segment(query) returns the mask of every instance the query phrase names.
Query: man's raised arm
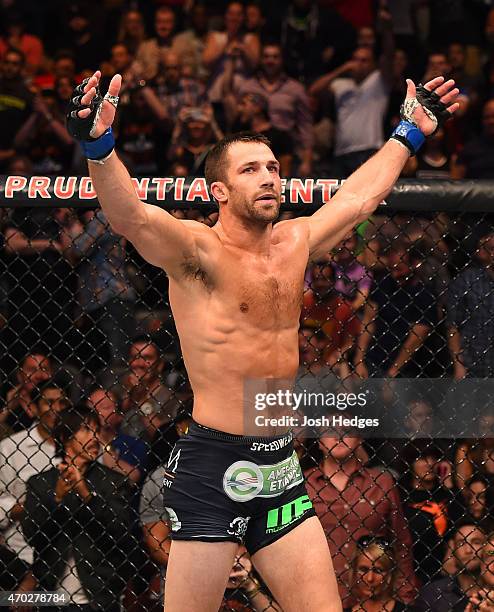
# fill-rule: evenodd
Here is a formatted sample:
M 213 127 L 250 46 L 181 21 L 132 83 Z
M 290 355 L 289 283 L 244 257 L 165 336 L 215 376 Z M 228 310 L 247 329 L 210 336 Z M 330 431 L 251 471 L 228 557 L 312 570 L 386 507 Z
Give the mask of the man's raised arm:
M 459 92 L 453 80 L 445 82 L 443 77 L 437 77 L 417 89 L 411 80 L 407 80 L 407 95 L 402 110 L 402 120 L 387 143 L 379 151 L 348 178 L 335 196 L 308 219 L 309 229 L 309 247 L 312 259 L 317 259 L 329 251 L 357 224 L 367 219 L 392 189 L 410 155 L 414 155 L 427 136 L 431 135 L 441 125 L 456 111 L 459 105 L 455 101 Z
M 127 238 L 147 261 L 166 270 L 170 275 L 179 274 L 182 263 L 186 258 L 189 262 L 199 259 L 201 236 L 204 232 L 204 228 L 198 224 L 184 223 L 160 208 L 140 201 L 136 193 L 130 177 L 124 165 L 118 158 L 114 150 L 114 140 L 111 128 L 115 115 L 121 83 L 121 75 L 115 75 L 112 79 L 107 93 L 102 99 L 99 93 L 98 86 L 101 74 L 98 70 L 90 79 L 85 81 L 75 89 L 67 117 L 67 126 L 71 134 L 79 140 L 88 160 L 89 172 L 101 206 L 113 230 Z

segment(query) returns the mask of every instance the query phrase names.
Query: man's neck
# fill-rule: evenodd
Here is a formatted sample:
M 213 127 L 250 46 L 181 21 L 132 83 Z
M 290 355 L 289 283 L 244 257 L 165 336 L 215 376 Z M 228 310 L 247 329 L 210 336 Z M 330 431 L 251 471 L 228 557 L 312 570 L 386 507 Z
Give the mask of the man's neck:
M 52 444 L 54 444 L 54 442 L 51 431 L 47 430 L 43 423 L 39 422 L 37 423 L 36 429 L 38 433 L 43 440 Z
M 267 75 L 267 74 L 263 72 L 261 76 L 261 79 L 271 86 L 273 86 L 277 84 L 281 81 L 282 77 L 282 73 L 281 72 L 276 74 L 271 75 Z
M 345 461 L 341 462 L 336 461 L 331 457 L 326 457 L 321 464 L 321 470 L 323 474 L 331 479 L 335 478 L 343 480 L 344 478 L 348 479 L 359 469 L 360 465 L 359 461 L 353 456 L 352 456 Z
M 245 251 L 261 255 L 269 255 L 272 244 L 271 240 L 272 236 L 272 224 L 261 224 L 237 218 L 230 214 L 224 214 L 214 227 L 212 231 L 216 231 L 224 244 L 233 246 Z

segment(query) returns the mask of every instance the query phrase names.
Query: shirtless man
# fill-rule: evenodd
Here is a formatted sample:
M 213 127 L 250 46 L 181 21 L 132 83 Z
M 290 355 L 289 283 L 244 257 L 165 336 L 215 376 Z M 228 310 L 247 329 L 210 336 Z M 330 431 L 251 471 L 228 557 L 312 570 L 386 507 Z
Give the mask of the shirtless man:
M 336 612 L 342 610 L 325 535 L 307 496 L 290 431 L 268 438 L 243 436 L 244 380 L 294 379 L 298 366 L 298 331 L 305 270 L 308 260 L 318 261 L 356 225 L 369 217 L 394 184 L 411 153 L 457 108 L 455 83 L 438 76 L 419 90 L 409 79 L 403 120 L 390 141 L 347 180 L 335 197 L 310 217 L 273 224 L 279 213 L 281 189 L 278 163 L 263 136 L 234 136 L 224 139 L 213 147 L 206 160 L 206 179 L 219 206 L 219 221 L 211 228 L 192 220 L 178 220 L 159 207 L 140 202 L 125 168 L 114 151 L 111 129 L 121 83 L 120 75 L 114 75 L 103 101 L 97 88 L 101 72 L 97 72 L 76 90 L 68 115 L 68 130 L 80 140 L 89 162 L 90 174 L 101 205 L 114 231 L 128 238 L 147 261 L 165 270 L 169 277 L 169 295 L 194 396 L 193 424 L 171 453 L 164 482 L 164 501 L 172 523 L 172 543 L 166 581 L 165 604 L 167 612 L 184 612 L 183 593 L 187 593 L 187 612 L 212 612 L 218 610 L 239 542 L 244 541 L 255 566 L 285 612 Z M 290 481 L 274 493 L 269 486 L 269 474 L 291 473 Z

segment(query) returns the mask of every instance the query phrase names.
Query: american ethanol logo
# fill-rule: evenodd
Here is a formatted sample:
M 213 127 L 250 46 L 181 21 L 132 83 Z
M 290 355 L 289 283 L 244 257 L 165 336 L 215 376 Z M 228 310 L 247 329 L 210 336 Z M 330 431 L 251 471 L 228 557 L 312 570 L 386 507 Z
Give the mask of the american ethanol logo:
M 223 487 L 225 492 L 232 500 L 247 502 L 257 497 L 272 497 L 280 495 L 286 490 L 298 484 L 303 481 L 303 476 L 296 453 L 294 451 L 292 456 L 276 464 L 270 465 L 260 465 L 247 461 L 237 461 L 226 470 L 223 479 Z
M 223 480 L 223 486 L 226 493 L 230 498 L 236 501 L 248 501 L 253 499 L 262 490 L 263 484 L 263 477 L 261 471 L 257 465 L 251 462 L 245 461 L 238 461 L 230 466 L 225 472 Z

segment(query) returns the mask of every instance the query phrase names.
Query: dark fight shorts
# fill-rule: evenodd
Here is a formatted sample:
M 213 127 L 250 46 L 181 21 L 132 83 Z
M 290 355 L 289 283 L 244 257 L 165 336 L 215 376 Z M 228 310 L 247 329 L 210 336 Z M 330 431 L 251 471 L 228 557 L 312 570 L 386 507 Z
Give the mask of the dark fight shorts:
M 188 434 L 178 441 L 169 458 L 163 484 L 164 505 L 170 517 L 173 540 L 228 541 L 244 543 L 250 554 L 276 541 L 315 513 L 305 488 L 303 474 L 295 451 L 291 432 L 275 437 L 247 437 L 229 434 L 205 427 L 194 422 L 190 427 Z

